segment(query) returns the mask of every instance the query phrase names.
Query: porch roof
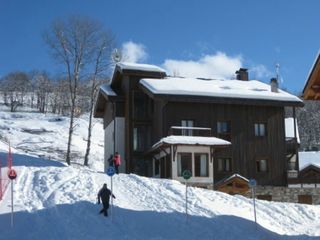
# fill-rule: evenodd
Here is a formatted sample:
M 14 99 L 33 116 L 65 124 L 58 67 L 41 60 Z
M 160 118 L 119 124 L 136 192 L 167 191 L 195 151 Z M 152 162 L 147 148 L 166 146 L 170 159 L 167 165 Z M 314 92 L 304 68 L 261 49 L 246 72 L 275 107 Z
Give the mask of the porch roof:
M 210 137 L 192 136 L 180 136 L 172 135 L 163 138 L 152 146 L 151 150 L 148 152 L 152 152 L 159 148 L 164 147 L 162 146 L 176 145 L 207 146 L 225 147 L 232 144 L 230 142 L 225 140 L 214 137 Z

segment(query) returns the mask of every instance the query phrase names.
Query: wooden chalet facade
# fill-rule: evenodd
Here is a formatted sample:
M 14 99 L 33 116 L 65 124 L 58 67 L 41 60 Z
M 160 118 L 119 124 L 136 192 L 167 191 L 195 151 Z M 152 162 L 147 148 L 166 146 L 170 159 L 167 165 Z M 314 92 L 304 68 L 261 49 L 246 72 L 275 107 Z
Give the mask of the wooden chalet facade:
M 303 91 L 303 99 L 306 100 L 320 100 L 320 52 L 319 52 L 314 63 L 312 67 L 305 85 Z
M 303 106 L 302 101 L 296 97 L 277 89 L 272 91 L 269 85 L 257 81 L 249 80 L 245 69 L 238 70 L 238 80 L 224 80 L 190 79 L 167 77 L 165 71 L 155 66 L 142 64 L 119 63 L 115 68 L 111 83 L 101 87 L 96 104 L 94 117 L 104 118 L 106 159 L 116 151 L 121 153 L 124 164 L 122 172 L 167 178 L 171 178 L 185 166 L 189 165 L 190 170 L 193 170 L 194 184 L 200 179 L 196 172 L 202 171 L 208 184 L 217 182 L 236 173 L 241 175 L 248 179 L 255 178 L 259 185 L 280 186 L 286 186 L 288 182 L 288 175 L 295 178 L 299 168 L 297 158 L 298 145 L 296 136 L 286 140 L 285 129 L 284 107 L 291 107 L 295 113 L 295 108 Z M 158 147 L 156 143 L 171 135 L 207 137 L 211 139 L 216 138 L 232 144 L 202 144 L 197 141 L 187 145 L 184 141 Z M 198 89 L 197 84 L 203 85 L 203 89 Z M 209 131 L 199 131 L 206 128 Z

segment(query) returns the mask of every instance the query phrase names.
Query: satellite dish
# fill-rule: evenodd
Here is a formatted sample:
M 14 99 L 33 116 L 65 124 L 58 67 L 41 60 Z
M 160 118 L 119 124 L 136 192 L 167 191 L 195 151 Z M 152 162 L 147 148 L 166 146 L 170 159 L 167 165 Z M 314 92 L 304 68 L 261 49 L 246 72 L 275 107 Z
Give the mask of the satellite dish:
M 122 57 L 122 56 L 121 52 L 117 49 L 114 49 L 113 53 L 112 54 L 112 60 L 117 63 L 121 61 Z

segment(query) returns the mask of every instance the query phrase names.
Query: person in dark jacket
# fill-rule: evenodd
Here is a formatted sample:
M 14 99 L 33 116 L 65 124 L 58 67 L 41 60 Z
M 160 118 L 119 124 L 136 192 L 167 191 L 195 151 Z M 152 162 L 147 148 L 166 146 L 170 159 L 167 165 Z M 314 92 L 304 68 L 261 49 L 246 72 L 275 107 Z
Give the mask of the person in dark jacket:
M 114 158 L 114 163 L 116 174 L 119 174 L 119 167 L 121 164 L 121 158 L 119 153 L 117 152 L 116 151 Z
M 108 159 L 109 167 L 113 167 L 114 165 L 114 158 L 112 154 L 111 154 L 109 158 Z
M 99 213 L 104 213 L 104 216 L 108 216 L 108 212 L 110 196 L 111 196 L 115 199 L 116 198 L 112 193 L 107 187 L 107 186 L 106 182 L 100 190 L 99 189 L 98 196 L 98 203 L 99 205 L 102 201 L 103 207 Z

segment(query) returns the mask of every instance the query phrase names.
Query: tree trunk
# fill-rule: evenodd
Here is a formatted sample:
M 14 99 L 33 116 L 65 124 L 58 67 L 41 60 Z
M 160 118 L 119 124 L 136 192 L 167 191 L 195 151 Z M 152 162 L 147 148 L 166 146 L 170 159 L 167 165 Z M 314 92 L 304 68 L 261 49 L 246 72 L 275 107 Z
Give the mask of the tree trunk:
M 92 119 L 94 107 L 95 83 L 95 79 L 92 84 L 90 100 L 90 111 L 89 118 L 88 135 L 87 144 L 85 156 L 84 161 L 84 165 L 87 166 L 88 166 L 90 150 L 91 146 L 91 142 L 92 128 Z

